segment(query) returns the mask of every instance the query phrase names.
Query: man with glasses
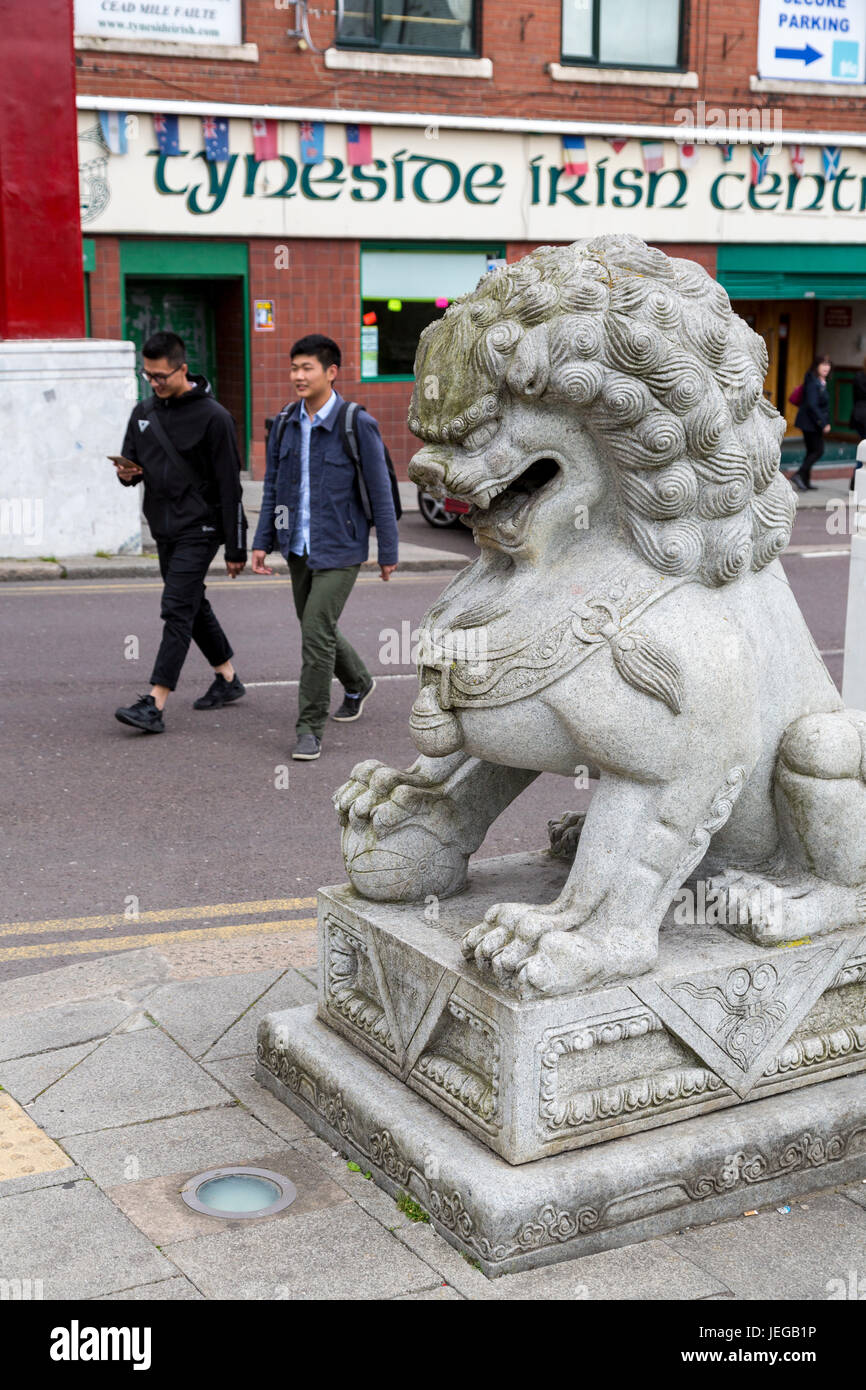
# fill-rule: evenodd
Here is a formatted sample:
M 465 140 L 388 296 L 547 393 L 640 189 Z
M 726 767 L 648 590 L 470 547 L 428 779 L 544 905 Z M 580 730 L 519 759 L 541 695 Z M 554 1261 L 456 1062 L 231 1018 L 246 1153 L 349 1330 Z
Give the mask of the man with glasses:
M 147 733 L 164 732 L 163 710 L 169 693 L 175 689 L 191 640 L 196 643 L 215 674 L 208 691 L 193 703 L 195 709 L 216 709 L 239 699 L 246 692 L 232 665 L 232 649 L 205 595 L 206 574 L 221 544 L 225 545 L 226 568 L 231 579 L 242 573 L 246 562 L 246 520 L 242 506 L 241 465 L 232 417 L 214 398 L 206 378 L 188 373 L 183 341 L 173 332 L 159 332 L 143 344 L 144 378 L 153 388 L 153 395 L 135 407 L 129 421 L 121 456 L 113 459 L 120 482 L 127 487 L 144 481 L 143 510 L 157 546 L 164 585 L 161 606 L 163 635 L 151 677 L 151 690 L 130 706 L 115 710 L 118 721 Z

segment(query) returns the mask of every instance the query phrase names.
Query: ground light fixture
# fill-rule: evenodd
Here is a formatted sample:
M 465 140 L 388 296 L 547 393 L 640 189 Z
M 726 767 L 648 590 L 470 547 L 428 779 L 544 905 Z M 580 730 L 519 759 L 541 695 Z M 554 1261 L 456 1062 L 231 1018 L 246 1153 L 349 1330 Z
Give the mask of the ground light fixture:
M 181 1190 L 182 1200 L 195 1211 L 224 1219 L 251 1219 L 274 1215 L 283 1210 L 295 1200 L 297 1191 L 293 1183 L 279 1173 L 251 1167 L 231 1167 L 206 1171 L 190 1179 Z

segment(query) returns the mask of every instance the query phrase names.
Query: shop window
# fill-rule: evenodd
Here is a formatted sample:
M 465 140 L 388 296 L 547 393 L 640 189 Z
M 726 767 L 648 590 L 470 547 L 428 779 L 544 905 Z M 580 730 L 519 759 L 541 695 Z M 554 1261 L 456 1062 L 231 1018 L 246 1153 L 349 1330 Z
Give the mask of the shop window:
M 412 377 L 418 340 L 425 327 L 442 316 L 452 300 L 474 289 L 482 275 L 501 262 L 502 248 L 486 250 L 366 249 L 361 252 L 361 374 L 363 379 Z
M 621 67 L 652 68 L 678 68 L 681 64 L 681 0 L 562 0 L 562 50 L 564 62 Z
M 337 42 L 339 46 L 371 48 L 394 51 L 447 54 L 474 55 L 476 42 L 476 12 L 479 0 L 344 0 L 338 20 Z

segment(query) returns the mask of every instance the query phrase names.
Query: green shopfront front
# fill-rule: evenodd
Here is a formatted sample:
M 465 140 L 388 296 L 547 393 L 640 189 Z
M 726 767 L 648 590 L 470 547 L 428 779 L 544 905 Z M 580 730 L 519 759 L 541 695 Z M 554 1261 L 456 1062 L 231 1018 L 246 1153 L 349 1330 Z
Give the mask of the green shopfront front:
M 796 410 L 788 398 L 817 354 L 829 354 L 833 364 L 830 382 L 832 440 L 839 448 L 828 448 L 827 457 L 850 456 L 856 435 L 849 427 L 852 398 L 852 378 L 866 358 L 866 245 L 757 245 L 720 245 L 717 254 L 717 276 L 729 294 L 735 309 L 766 339 L 770 359 L 765 393 L 786 416 L 791 436 Z

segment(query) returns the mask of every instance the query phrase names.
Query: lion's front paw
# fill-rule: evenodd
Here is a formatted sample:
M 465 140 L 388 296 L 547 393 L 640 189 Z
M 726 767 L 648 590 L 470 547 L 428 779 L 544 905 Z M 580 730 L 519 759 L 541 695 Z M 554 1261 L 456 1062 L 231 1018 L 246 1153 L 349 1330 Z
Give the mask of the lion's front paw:
M 581 920 L 573 911 L 506 902 L 490 908 L 481 923 L 467 932 L 462 941 L 463 952 L 485 970 L 490 970 L 501 987 L 515 991 L 521 999 L 575 992 L 638 975 L 651 968 L 657 958 L 657 931 L 632 929 L 628 933 L 595 919 Z
M 441 784 L 430 783 L 417 774 L 392 769 L 370 759 L 355 766 L 348 781 L 335 793 L 334 800 L 342 826 L 342 850 L 349 878 L 356 890 L 369 898 L 380 901 L 419 901 L 430 895 L 445 897 L 459 890 L 465 881 L 468 853 L 463 850 L 460 819 L 456 806 Z

